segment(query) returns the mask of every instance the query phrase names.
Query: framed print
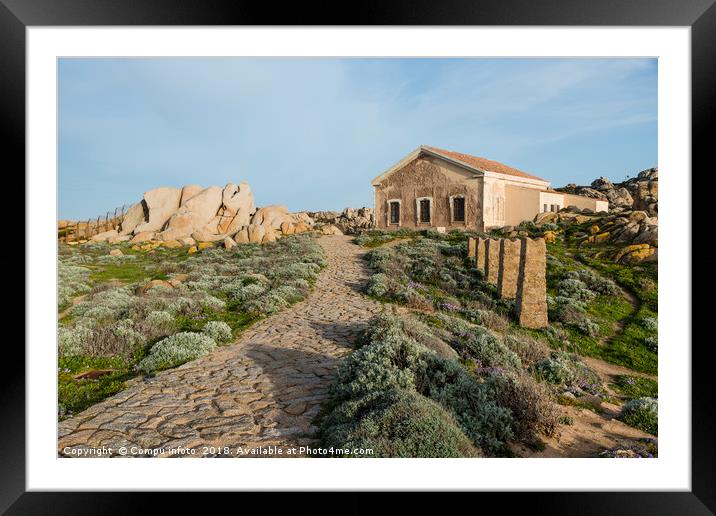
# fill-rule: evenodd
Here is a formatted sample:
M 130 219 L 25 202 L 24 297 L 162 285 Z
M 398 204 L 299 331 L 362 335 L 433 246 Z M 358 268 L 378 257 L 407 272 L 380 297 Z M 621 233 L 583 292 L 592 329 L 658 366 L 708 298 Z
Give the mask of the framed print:
M 455 2 L 450 10 L 420 2 L 407 11 L 389 3 L 360 11 L 350 20 L 328 12 L 314 19 L 312 6 L 271 13 L 254 6 L 145 3 L 140 7 L 78 2 L 4 2 L 2 8 L 3 125 L 8 154 L 26 174 L 26 350 L 6 374 L 3 503 L 9 514 L 71 512 L 81 496 L 104 513 L 111 504 L 101 491 L 524 491 L 526 504 L 548 499 L 553 513 L 710 513 L 714 506 L 712 407 L 707 399 L 705 347 L 691 345 L 691 170 L 702 163 L 713 112 L 715 8 L 708 2 L 612 5 L 566 2 L 537 10 L 519 2 Z

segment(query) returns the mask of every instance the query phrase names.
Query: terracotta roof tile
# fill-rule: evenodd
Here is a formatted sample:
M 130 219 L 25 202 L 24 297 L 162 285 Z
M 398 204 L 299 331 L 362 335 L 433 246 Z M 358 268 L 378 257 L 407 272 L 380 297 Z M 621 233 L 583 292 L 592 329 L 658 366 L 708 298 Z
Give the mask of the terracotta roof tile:
M 531 179 L 546 181 L 544 179 L 506 165 L 502 163 L 484 158 L 462 153 L 450 151 L 430 146 L 422 146 L 431 151 L 461 162 L 465 163 L 470 166 L 482 170 Z

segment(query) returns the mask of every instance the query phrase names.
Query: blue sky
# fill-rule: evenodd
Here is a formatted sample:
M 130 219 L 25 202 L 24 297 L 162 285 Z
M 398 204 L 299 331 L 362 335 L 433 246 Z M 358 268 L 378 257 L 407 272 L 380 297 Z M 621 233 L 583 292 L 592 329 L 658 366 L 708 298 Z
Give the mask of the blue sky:
M 657 164 L 657 60 L 649 59 L 371 59 L 273 58 L 135 58 L 127 59 L 61 59 L 59 63 L 59 209 L 61 218 L 93 217 L 126 203 L 137 202 L 148 188 L 196 183 L 205 186 L 248 180 L 259 205 L 281 203 L 293 210 L 339 209 L 372 205 L 371 180 L 422 143 L 493 159 L 548 179 L 557 187 L 571 182 L 586 184 L 603 175 L 617 181 Z

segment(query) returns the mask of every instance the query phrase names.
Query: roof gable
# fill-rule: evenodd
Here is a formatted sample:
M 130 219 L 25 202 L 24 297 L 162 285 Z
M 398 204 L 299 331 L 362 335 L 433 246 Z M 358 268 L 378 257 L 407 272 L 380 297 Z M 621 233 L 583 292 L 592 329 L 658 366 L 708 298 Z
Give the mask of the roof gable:
M 384 179 L 408 163 L 422 154 L 433 155 L 455 164 L 478 176 L 482 176 L 486 172 L 495 173 L 533 181 L 538 181 L 550 184 L 546 180 L 496 161 L 466 154 L 423 145 L 411 153 L 395 165 L 382 174 L 377 177 L 372 181 L 372 185 L 377 186 Z

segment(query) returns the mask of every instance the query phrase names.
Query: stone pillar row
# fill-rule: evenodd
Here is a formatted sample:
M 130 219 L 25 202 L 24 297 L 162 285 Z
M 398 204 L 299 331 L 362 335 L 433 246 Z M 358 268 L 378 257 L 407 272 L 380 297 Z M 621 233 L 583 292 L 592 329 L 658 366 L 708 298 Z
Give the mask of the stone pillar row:
M 468 256 L 473 258 L 476 268 L 482 272 L 487 282 L 497 286 L 498 294 L 501 298 L 515 299 L 515 314 L 521 326 L 531 328 L 542 328 L 548 326 L 546 295 L 546 244 L 543 238 L 533 239 L 529 238 L 513 239 L 472 238 L 468 242 Z

